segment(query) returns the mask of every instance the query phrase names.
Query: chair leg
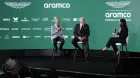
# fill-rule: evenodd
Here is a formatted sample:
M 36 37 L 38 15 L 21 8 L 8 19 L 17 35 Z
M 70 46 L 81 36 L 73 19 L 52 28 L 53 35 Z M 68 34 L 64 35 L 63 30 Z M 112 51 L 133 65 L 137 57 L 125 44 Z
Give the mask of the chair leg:
M 65 58 L 65 56 L 63 48 L 62 50 L 62 56 L 64 60 Z
M 120 52 L 118 56 L 118 65 L 120 61 L 121 51 L 122 50 L 123 52 L 123 45 L 121 45 L 120 48 Z
M 85 56 L 85 51 L 83 43 L 82 45 L 82 49 L 83 47 L 82 52 L 84 52 L 84 58 Z
M 127 46 L 128 45 L 125 45 L 126 51 L 128 51 Z
M 76 47 L 74 53 L 74 58 L 73 62 L 75 62 L 76 56 L 76 52 L 77 54 L 76 49 Z
M 124 51 L 123 48 L 123 44 L 122 47 L 122 53 Z
M 126 51 L 126 52 L 127 55 L 125 56 L 129 57 L 129 53 L 127 47 L 127 45 L 125 45 Z
M 52 63 L 54 60 L 54 52 L 55 54 L 54 49 L 53 47 L 52 58 Z
M 118 65 L 120 62 L 120 54 L 119 52 L 118 59 Z
M 120 52 L 122 48 L 120 45 Z
M 114 50 L 113 59 L 115 59 L 116 52 Z
M 95 55 L 95 53 L 89 50 L 89 52 L 90 52 L 92 57 L 96 56 Z

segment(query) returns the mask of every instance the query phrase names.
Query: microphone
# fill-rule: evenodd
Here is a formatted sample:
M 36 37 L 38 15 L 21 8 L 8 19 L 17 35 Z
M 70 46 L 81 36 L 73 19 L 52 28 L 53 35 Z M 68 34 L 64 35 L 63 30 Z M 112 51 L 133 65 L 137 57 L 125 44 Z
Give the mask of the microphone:
M 60 32 L 61 30 L 61 29 L 59 25 L 57 25 L 59 29 Z
M 58 28 L 60 28 L 59 24 L 58 26 L 57 24 Z
M 114 33 L 117 33 L 117 29 L 116 30 L 115 28 Z

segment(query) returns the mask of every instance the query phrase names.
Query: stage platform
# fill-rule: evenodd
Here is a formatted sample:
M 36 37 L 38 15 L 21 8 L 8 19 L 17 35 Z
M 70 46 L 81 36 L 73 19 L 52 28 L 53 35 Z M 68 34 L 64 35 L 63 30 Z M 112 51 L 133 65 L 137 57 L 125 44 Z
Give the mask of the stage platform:
M 85 77 L 90 76 L 89 78 L 96 77 L 94 76 L 99 77 L 106 77 L 110 78 L 114 77 L 118 78 L 122 78 L 126 77 L 124 78 L 130 77 L 129 78 L 133 77 L 133 78 L 137 76 L 132 77 L 134 76 L 131 76 L 131 77 L 128 75 L 114 75 L 112 72 L 115 67 L 116 69 L 117 63 L 118 62 L 111 57 L 91 57 L 90 63 L 85 63 L 84 58 L 82 57 L 77 56 L 79 57 L 77 57 L 75 62 L 73 62 L 73 57 L 69 57 L 65 58 L 65 60 L 60 57 L 55 57 L 54 63 L 53 61 L 52 63 L 51 57 L 47 56 L 49 57 L 39 56 L 28 56 L 24 57 L 14 57 L 17 58 L 20 62 L 20 63 L 24 65 L 33 70 L 41 71 L 45 72 L 49 72 L 50 69 L 56 69 L 56 71 L 59 72 L 60 77 L 61 76 L 66 76 L 67 73 L 67 76 L 69 72 L 69 75 L 78 74 L 83 77 L 84 74 L 86 76 L 83 78 L 87 78 Z M 71 77 L 74 78 L 76 77 Z

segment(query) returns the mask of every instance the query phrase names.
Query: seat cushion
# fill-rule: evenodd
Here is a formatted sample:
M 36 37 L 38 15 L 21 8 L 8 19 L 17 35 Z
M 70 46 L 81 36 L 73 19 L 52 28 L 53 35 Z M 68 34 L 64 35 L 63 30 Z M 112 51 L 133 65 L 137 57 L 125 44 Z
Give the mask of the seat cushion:
M 116 43 L 117 46 L 123 45 L 120 43 Z

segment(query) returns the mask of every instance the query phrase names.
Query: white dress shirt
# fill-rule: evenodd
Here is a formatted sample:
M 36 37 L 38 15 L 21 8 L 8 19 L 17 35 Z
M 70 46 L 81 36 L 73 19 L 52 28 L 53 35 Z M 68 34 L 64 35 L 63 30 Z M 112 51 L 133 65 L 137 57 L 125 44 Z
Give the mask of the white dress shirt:
M 85 26 L 82 24 L 80 22 L 80 31 L 82 27 L 82 25 Z

